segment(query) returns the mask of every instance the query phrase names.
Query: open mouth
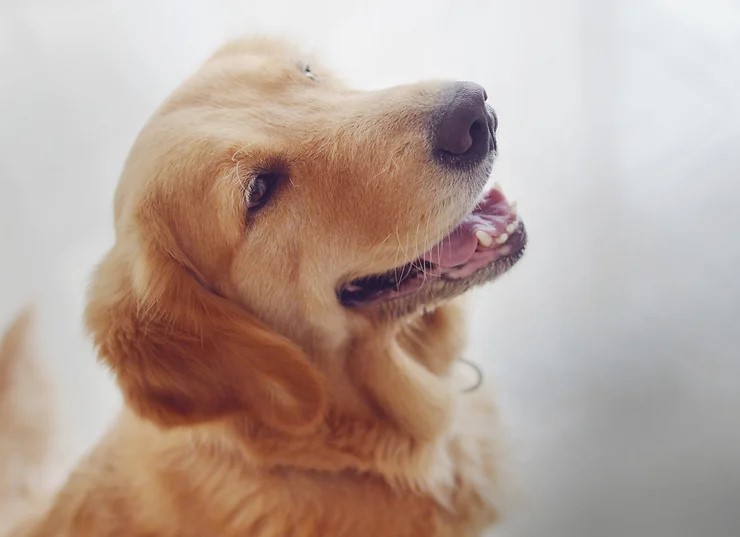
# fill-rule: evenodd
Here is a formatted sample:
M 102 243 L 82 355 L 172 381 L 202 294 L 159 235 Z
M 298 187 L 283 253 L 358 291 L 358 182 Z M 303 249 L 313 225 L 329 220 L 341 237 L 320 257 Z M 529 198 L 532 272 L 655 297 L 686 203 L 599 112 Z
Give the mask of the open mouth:
M 417 304 L 451 297 L 464 291 L 470 287 L 491 279 L 504 272 L 520 258 L 526 245 L 526 232 L 523 224 L 518 217 L 515 203 L 510 203 L 496 185 L 484 194 L 471 213 L 465 216 L 446 237 L 414 261 L 381 274 L 365 276 L 351 281 L 343 285 L 338 292 L 339 301 L 346 307 L 358 307 L 381 302 L 389 302 L 419 294 L 426 289 L 425 297 L 412 302 Z

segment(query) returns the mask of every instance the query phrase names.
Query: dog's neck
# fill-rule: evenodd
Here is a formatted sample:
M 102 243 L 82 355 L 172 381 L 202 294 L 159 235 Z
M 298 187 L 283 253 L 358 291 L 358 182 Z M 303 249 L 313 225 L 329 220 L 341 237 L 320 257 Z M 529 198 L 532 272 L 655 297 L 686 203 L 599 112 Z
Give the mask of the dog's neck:
M 334 471 L 351 470 L 379 473 L 389 479 L 407 481 L 429 473 L 420 470 L 419 466 L 432 464 L 433 454 L 448 432 L 458 393 L 450 374 L 453 363 L 460 356 L 464 342 L 463 319 L 460 306 L 454 302 L 400 321 L 392 327 L 385 325 L 361 338 L 354 338 L 334 361 L 316 360 L 325 376 L 329 394 L 326 418 L 312 432 L 286 439 L 286 435 L 244 420 L 236 421 L 234 430 L 250 456 L 257 456 L 262 464 Z

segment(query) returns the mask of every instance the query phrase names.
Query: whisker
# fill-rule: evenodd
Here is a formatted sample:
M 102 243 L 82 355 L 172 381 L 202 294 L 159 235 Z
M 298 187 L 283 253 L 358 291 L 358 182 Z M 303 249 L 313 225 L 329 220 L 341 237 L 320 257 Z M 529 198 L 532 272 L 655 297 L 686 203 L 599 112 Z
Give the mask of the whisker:
M 379 252 L 382 247 L 392 235 L 394 233 L 392 232 L 391 232 L 378 244 L 373 248 L 373 254 L 370 263 L 371 265 L 374 264 L 376 258 Z

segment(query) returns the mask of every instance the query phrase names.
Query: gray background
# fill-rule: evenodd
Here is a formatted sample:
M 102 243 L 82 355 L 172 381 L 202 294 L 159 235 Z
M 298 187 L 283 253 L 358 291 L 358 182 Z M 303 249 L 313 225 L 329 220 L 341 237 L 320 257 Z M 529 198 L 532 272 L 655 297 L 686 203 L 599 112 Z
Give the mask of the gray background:
M 0 326 L 29 300 L 38 305 L 42 353 L 55 380 L 59 423 L 54 476 L 58 477 L 100 434 L 120 403 L 108 374 L 98 367 L 80 325 L 84 288 L 92 267 L 112 241 L 111 204 L 113 189 L 130 143 L 154 107 L 225 38 L 258 30 L 292 34 L 358 86 L 377 87 L 429 77 L 473 79 L 484 84 L 500 117 L 500 158 L 494 174 L 510 197 L 518 199 L 531 236 L 529 253 L 512 274 L 473 295 L 470 357 L 485 365 L 488 389 L 497 392 L 507 426 L 515 492 L 507 520 L 495 536 L 668 536 L 737 537 L 740 533 L 739 322 L 740 120 L 740 4 L 729 0 L 539 0 L 372 2 L 372 6 L 349 2 L 152 1 L 2 0 L 0 16 Z

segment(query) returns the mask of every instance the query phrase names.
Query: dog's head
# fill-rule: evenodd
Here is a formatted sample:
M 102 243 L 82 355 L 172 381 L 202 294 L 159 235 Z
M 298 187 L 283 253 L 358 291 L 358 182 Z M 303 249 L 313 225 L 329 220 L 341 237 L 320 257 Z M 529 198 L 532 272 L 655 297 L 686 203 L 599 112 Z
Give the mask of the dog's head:
M 164 424 L 193 423 L 240 412 L 281 430 L 293 431 L 317 422 L 324 406 L 322 378 L 305 351 L 339 345 L 361 323 L 391 323 L 426 306 L 434 305 L 505 271 L 521 256 L 525 242 L 524 227 L 498 188 L 483 193 L 496 152 L 496 117 L 482 88 L 472 83 L 429 82 L 369 92 L 351 90 L 318 64 L 308 63 L 293 47 L 267 38 L 232 43 L 219 51 L 158 110 L 135 142 L 120 183 L 115 204 L 116 244 L 97 272 L 86 319 L 103 356 L 114 368 L 129 403 L 142 414 Z

